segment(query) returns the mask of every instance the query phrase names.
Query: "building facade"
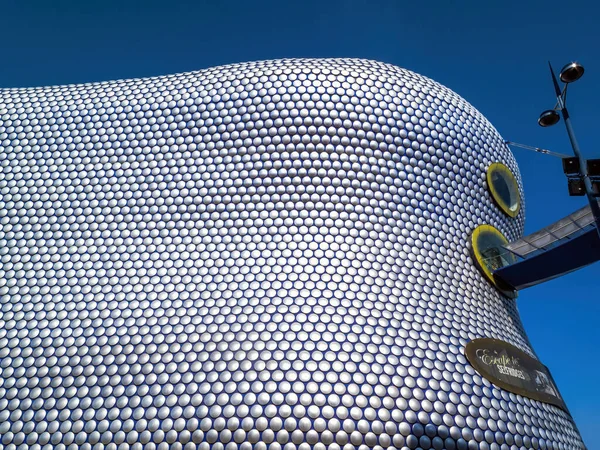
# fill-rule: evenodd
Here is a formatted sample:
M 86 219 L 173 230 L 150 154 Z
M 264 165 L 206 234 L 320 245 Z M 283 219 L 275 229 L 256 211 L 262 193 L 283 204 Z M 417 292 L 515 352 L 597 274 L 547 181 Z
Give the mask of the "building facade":
M 505 341 L 534 357 L 513 299 L 503 294 L 473 263 L 470 235 L 479 225 L 491 225 L 511 241 L 523 234 L 524 206 L 508 215 L 493 199 L 485 176 L 491 164 L 500 163 L 514 175 L 522 198 L 520 176 L 514 158 L 493 126 L 463 98 L 428 78 L 388 64 L 356 59 L 307 59 L 246 63 L 163 77 L 55 87 L 0 90 L 0 449 L 163 449 L 289 450 L 328 449 L 571 449 L 585 448 L 570 415 L 564 409 L 501 389 L 479 374 L 465 358 L 464 346 L 473 339 L 489 337 Z

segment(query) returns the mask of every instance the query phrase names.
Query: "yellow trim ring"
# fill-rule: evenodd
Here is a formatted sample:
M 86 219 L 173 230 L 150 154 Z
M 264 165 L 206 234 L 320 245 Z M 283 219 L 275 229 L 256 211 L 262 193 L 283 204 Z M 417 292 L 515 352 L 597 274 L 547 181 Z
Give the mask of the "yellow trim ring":
M 509 216 L 513 218 L 517 216 L 520 210 L 521 202 L 519 190 L 517 181 L 515 177 L 508 167 L 501 163 L 497 162 L 490 165 L 487 171 L 486 176 L 488 187 L 494 200 L 501 210 Z M 505 201 L 495 187 L 491 177 L 495 174 L 499 174 L 504 179 L 508 186 L 509 190 L 513 191 L 517 197 L 516 206 L 513 210 L 510 205 Z
M 495 286 L 500 289 L 502 289 L 495 280 L 492 272 L 485 263 L 485 258 L 477 244 L 478 238 L 481 233 L 490 233 L 497 237 L 504 244 L 508 244 L 508 241 L 504 235 L 496 228 L 490 225 L 485 224 L 477 227 L 471 234 L 471 242 L 472 250 L 476 264 L 483 273 L 486 278 Z M 506 253 L 512 255 L 508 250 L 505 250 Z

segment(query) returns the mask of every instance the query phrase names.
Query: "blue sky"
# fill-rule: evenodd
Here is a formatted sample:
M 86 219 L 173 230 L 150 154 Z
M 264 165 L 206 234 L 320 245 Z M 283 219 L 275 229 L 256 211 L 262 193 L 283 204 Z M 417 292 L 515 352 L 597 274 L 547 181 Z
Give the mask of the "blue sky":
M 484 113 L 506 139 L 550 149 L 564 154 L 571 151 L 563 125 L 541 130 L 535 123 L 540 112 L 555 105 L 546 61 L 550 59 L 557 69 L 571 60 L 578 60 L 587 68 L 584 77 L 570 88 L 569 107 L 581 148 L 588 157 L 600 157 L 600 149 L 595 138 L 600 98 L 600 7 L 594 1 L 429 1 L 384 1 L 370 0 L 274 2 L 144 0 L 29 1 L 3 0 L 0 18 L 0 87 L 21 87 L 85 82 L 176 73 L 228 63 L 283 57 L 363 57 L 392 63 L 429 76 L 456 91 Z M 600 392 L 598 385 L 600 330 L 598 326 L 600 307 L 596 292 L 600 286 L 600 263 L 565 277 L 522 292 L 517 302 L 528 334 L 542 362 L 550 368 L 590 449 L 599 448 Z M 513 150 L 522 170 L 527 204 L 526 232 L 532 232 L 586 204 L 582 198 L 569 198 L 560 160 L 518 149 Z

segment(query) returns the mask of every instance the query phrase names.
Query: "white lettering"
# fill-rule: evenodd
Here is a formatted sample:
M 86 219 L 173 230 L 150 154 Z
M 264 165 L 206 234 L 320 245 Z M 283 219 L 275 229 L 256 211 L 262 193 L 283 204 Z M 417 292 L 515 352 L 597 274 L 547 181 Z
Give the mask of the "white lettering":
M 522 371 L 517 369 L 512 368 L 502 365 L 497 365 L 498 370 L 503 374 L 519 378 L 525 380 L 526 378 Z

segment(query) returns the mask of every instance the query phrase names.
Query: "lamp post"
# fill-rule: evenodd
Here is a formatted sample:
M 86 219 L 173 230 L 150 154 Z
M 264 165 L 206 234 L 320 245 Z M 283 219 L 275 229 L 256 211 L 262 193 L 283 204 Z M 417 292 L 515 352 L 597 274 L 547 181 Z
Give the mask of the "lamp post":
M 559 78 L 565 85 L 563 90 L 561 91 L 558 81 L 550 62 L 548 62 L 557 99 L 557 103 L 556 108 L 542 112 L 538 120 L 538 124 L 543 127 L 548 127 L 556 124 L 560 119 L 559 110 L 562 115 L 572 148 L 575 155 L 579 162 L 580 171 L 583 181 L 585 189 L 585 193 L 588 199 L 598 234 L 600 235 L 600 208 L 592 190 L 592 184 L 588 174 L 586 159 L 582 155 L 574 133 L 566 103 L 566 95 L 569 84 L 580 79 L 584 72 L 584 69 L 582 65 L 576 62 L 569 63 L 563 67 L 560 73 Z

